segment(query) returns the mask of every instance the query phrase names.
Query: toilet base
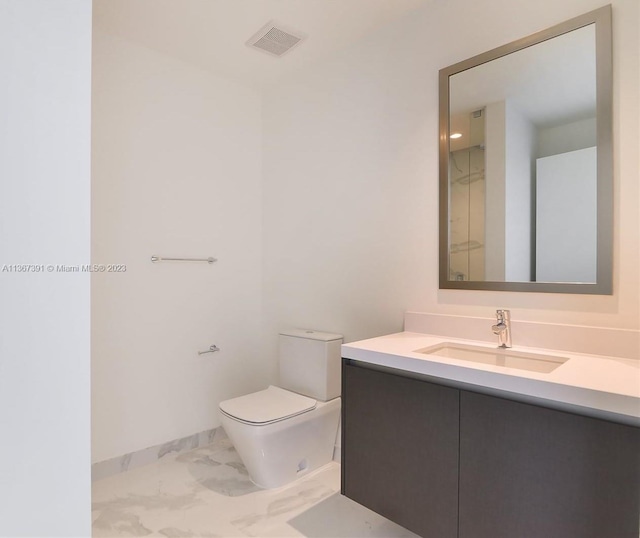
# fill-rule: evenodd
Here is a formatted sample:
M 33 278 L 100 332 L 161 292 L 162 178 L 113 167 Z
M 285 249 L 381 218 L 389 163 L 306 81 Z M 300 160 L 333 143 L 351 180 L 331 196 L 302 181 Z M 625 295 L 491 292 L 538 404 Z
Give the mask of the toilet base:
M 336 398 L 327 402 L 318 402 L 315 409 L 296 416 L 266 425 L 246 424 L 222 413 L 222 425 L 241 458 L 253 482 L 262 488 L 271 489 L 285 485 L 333 461 L 333 453 L 340 416 L 341 398 Z

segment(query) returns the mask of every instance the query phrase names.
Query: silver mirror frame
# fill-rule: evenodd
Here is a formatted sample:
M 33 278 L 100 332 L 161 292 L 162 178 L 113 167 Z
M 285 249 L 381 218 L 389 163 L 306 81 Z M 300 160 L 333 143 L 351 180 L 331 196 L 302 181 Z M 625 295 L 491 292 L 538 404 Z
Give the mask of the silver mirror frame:
M 612 127 L 613 110 L 612 103 L 612 39 L 611 6 L 608 5 L 529 36 L 473 57 L 440 70 L 439 77 L 439 289 L 452 289 L 611 295 L 613 291 L 613 160 Z M 595 24 L 596 44 L 596 101 L 597 135 L 597 273 L 596 283 L 506 282 L 484 281 L 449 281 L 449 91 L 449 78 L 453 75 L 591 24 Z

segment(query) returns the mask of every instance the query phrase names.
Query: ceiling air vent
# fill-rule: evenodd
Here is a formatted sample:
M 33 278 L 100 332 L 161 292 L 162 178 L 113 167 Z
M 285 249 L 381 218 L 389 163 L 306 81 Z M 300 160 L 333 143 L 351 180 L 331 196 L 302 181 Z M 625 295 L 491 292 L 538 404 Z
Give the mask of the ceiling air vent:
M 297 31 L 293 31 L 284 28 L 281 24 L 271 21 L 263 27 L 245 43 L 249 46 L 272 55 L 280 57 L 300 43 L 307 36 Z

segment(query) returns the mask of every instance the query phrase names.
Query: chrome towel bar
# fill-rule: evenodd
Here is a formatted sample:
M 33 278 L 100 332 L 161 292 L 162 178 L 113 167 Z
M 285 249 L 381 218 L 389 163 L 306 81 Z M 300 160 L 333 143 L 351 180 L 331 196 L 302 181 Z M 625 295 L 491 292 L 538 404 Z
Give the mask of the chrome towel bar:
M 206 262 L 212 264 L 218 260 L 212 257 L 204 258 L 172 258 L 155 256 L 151 256 L 151 261 L 155 263 L 161 261 L 185 261 L 202 262 Z

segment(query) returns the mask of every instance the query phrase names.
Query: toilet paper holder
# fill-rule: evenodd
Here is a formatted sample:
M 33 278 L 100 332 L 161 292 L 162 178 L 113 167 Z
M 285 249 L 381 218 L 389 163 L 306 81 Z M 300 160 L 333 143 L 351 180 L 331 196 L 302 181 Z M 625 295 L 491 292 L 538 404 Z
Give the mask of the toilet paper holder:
M 208 350 L 202 351 L 198 351 L 198 355 L 220 351 L 220 347 L 219 349 L 215 344 L 212 344 L 209 348 Z

